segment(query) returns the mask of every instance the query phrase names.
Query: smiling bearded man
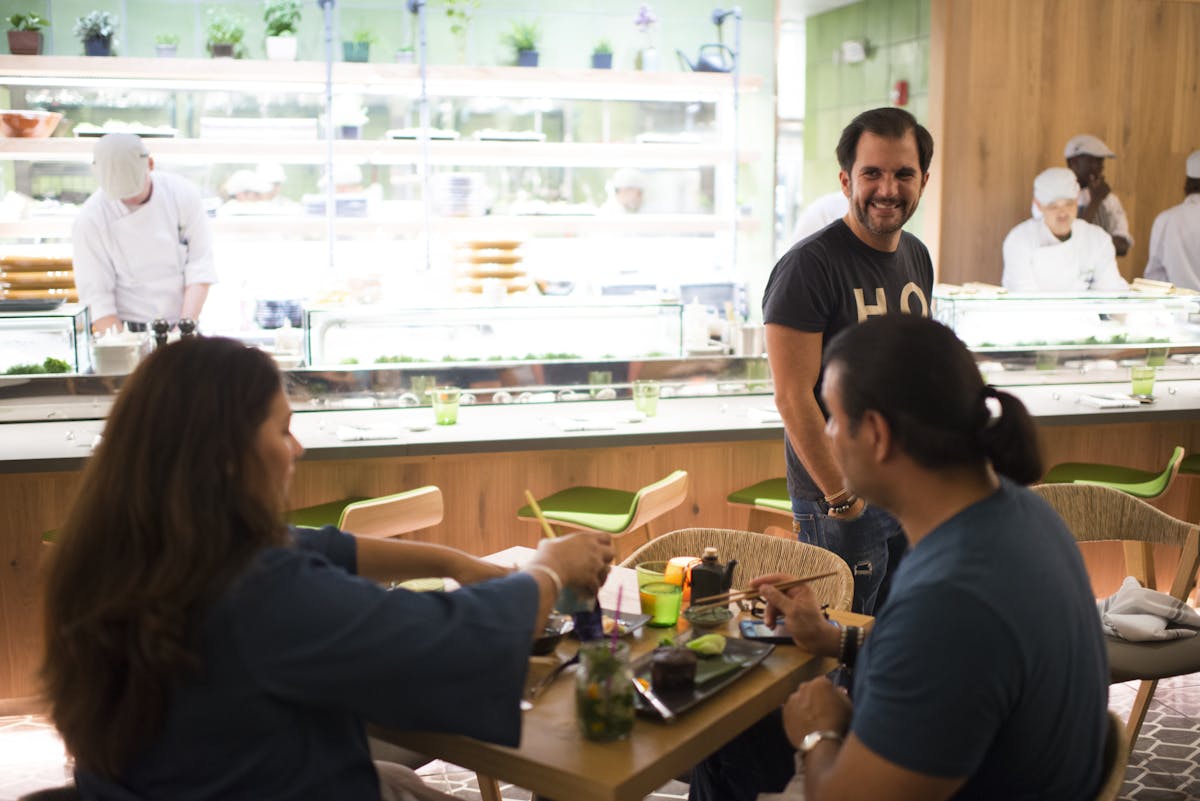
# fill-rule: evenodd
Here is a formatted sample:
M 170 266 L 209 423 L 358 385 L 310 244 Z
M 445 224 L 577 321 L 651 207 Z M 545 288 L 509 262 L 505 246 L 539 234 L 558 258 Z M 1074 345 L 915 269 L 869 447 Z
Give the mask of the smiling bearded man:
M 779 260 L 768 281 L 763 304 L 767 348 L 776 391 L 776 403 L 785 425 L 788 488 L 794 515 L 793 529 L 800 540 L 835 551 L 852 567 L 855 583 L 853 611 L 872 614 L 886 593 L 885 578 L 906 548 L 898 522 L 881 510 L 869 507 L 845 487 L 841 470 L 823 435 L 825 415 L 819 400 L 822 348 L 836 333 L 873 316 L 901 312 L 928 316 L 934 274 L 926 246 L 901 228 L 916 210 L 928 178 L 933 149 L 932 136 L 909 113 L 897 108 L 881 108 L 862 113 L 844 129 L 837 148 L 842 190 L 850 204 L 845 216 L 798 243 Z

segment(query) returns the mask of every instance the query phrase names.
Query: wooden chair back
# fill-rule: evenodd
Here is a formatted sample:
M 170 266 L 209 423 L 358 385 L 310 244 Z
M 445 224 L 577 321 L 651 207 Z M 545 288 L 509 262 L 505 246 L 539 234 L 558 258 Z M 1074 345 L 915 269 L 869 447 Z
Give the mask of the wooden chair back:
M 444 509 L 442 493 L 437 486 L 426 486 L 409 491 L 352 503 L 343 510 L 339 524 L 342 530 L 361 536 L 380 538 L 392 537 L 438 524 L 443 519 Z

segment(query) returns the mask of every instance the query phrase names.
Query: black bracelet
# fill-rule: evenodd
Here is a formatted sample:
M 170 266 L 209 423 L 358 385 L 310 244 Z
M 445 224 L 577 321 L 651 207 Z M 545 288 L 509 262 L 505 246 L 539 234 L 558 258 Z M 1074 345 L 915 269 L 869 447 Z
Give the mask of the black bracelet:
M 864 637 L 864 630 L 857 626 L 845 626 L 843 630 L 839 659 L 839 663 L 847 669 L 854 669 L 858 652 Z
M 850 510 L 858 501 L 858 496 L 851 494 L 844 502 L 836 505 L 832 504 L 828 504 L 828 512 L 835 514 L 842 514 Z

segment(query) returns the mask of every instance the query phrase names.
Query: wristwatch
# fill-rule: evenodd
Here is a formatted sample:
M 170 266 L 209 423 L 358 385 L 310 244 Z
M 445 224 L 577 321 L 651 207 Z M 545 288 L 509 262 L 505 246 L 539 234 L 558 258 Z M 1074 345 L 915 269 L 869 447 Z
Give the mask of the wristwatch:
M 844 741 L 844 736 L 836 731 L 827 729 L 825 730 L 818 730 L 808 733 L 802 740 L 799 746 L 798 750 L 801 754 L 808 755 L 822 740 L 831 740 L 840 743 Z

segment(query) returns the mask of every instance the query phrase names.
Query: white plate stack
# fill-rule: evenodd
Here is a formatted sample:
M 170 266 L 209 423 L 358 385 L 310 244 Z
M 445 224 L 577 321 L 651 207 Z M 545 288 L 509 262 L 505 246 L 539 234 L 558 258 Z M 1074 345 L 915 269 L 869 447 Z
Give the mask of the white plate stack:
M 472 240 L 463 243 L 455 255 L 455 260 L 458 264 L 456 271 L 456 290 L 460 292 L 480 293 L 487 301 L 496 302 L 508 294 L 525 291 L 530 287 L 530 281 L 526 271 L 521 264 L 523 257 L 520 251 L 521 240 Z

